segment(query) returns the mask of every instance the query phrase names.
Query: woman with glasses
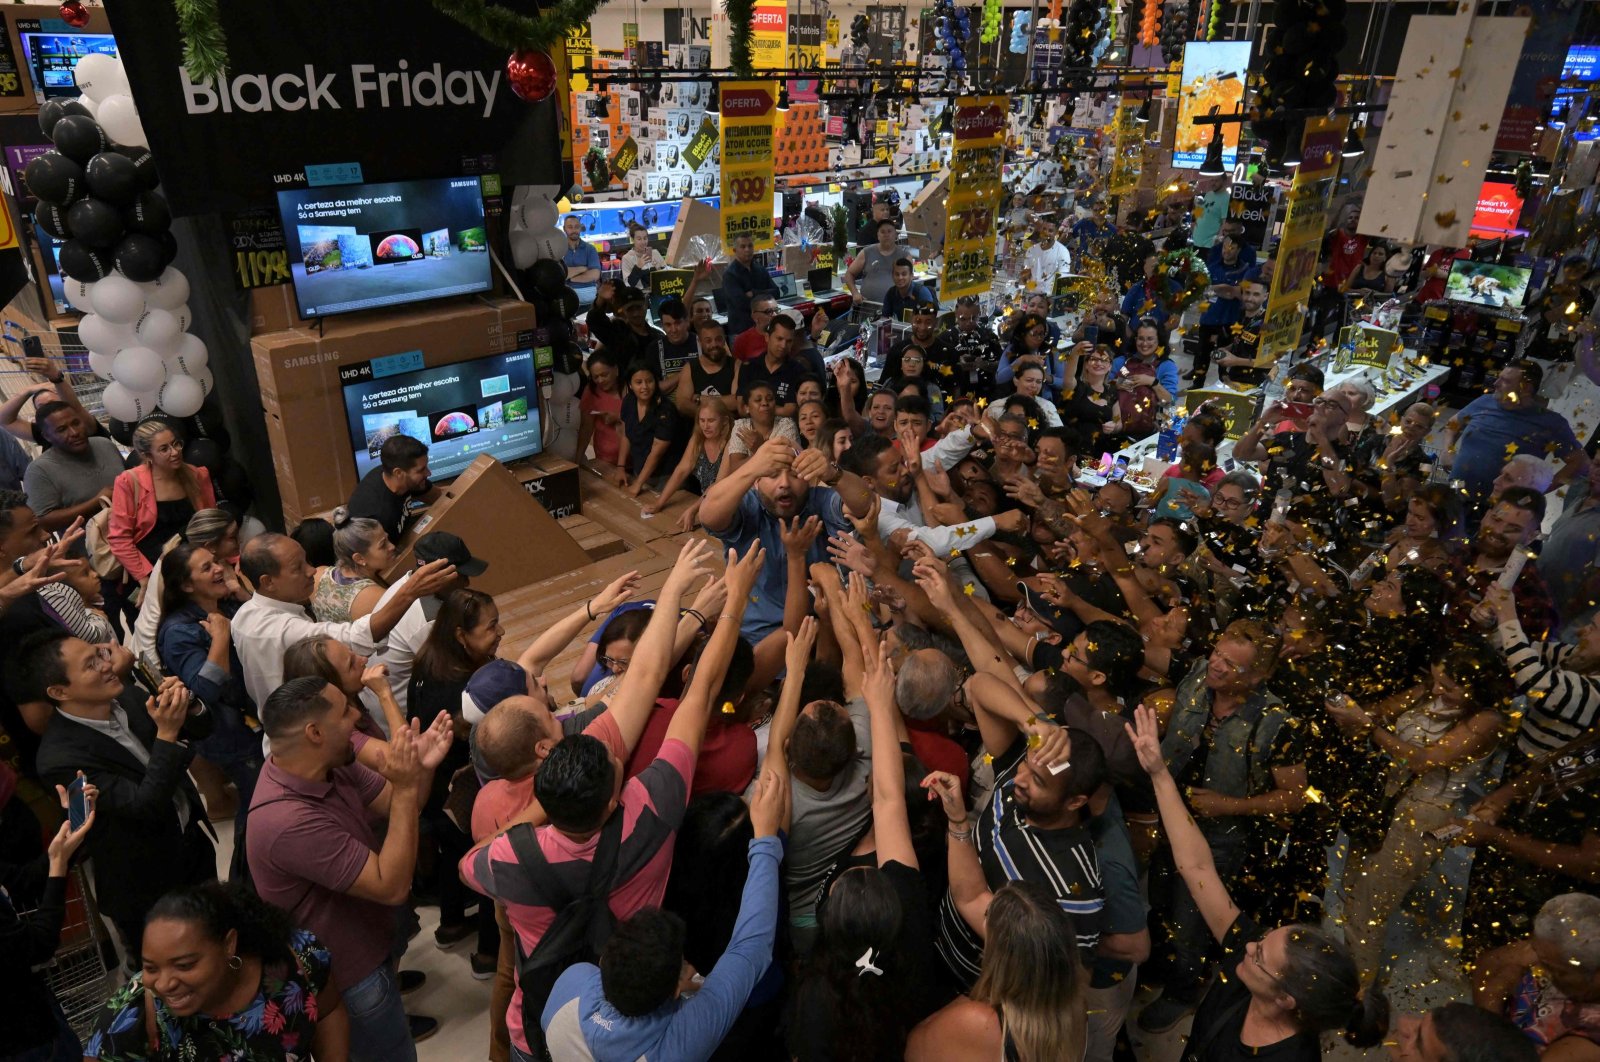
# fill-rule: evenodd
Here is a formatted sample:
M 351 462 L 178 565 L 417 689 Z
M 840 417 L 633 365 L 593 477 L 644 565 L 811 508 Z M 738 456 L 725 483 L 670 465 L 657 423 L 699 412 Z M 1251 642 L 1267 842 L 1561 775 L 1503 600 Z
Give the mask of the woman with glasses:
M 1050 341 L 1049 322 L 1042 315 L 1030 312 L 1022 315 L 1012 329 L 1009 347 L 1001 356 L 996 373 L 996 383 L 1003 386 L 1013 384 L 1016 373 L 1029 364 L 1038 367 L 1044 378 L 1041 392 L 1051 402 L 1066 389 L 1066 365 L 1058 356 Z
M 929 371 L 929 357 L 926 348 L 912 342 L 901 349 L 899 372 L 884 384 L 898 395 L 909 386 L 917 386 L 929 401 L 934 421 L 943 417 L 945 406 L 945 394 Z
M 1160 411 L 1171 406 L 1181 387 L 1179 370 L 1169 351 L 1169 344 L 1165 332 L 1154 319 L 1137 321 L 1133 334 L 1133 353 L 1115 358 L 1110 369 L 1116 386 L 1126 438 L 1143 439 L 1157 430 Z
M 1065 373 L 1069 386 L 1060 404 L 1062 422 L 1078 430 L 1087 454 L 1092 456 L 1119 449 L 1123 444 L 1123 423 L 1118 393 L 1111 379 L 1114 358 L 1110 347 L 1085 343 L 1075 345 L 1068 357 Z
M 142 586 L 147 582 L 166 542 L 183 531 L 191 518 L 199 511 L 217 506 L 209 470 L 184 462 L 184 442 L 168 422 L 153 417 L 140 424 L 133 433 L 132 444 L 142 463 L 120 474 L 114 482 L 107 538 L 111 551 L 130 579 Z
M 1156 712 L 1141 705 L 1127 729 L 1140 763 L 1150 775 L 1174 863 L 1213 937 L 1223 947 L 1222 976 L 1214 981 L 1199 1004 L 1182 1058 L 1186 1062 L 1232 1062 L 1237 1058 L 1267 1055 L 1280 1062 L 1315 1062 L 1322 1058 L 1320 1036 L 1324 1031 L 1343 1030 L 1347 1039 L 1359 1048 L 1377 1044 L 1388 1027 L 1388 1003 L 1375 988 L 1362 993 L 1357 968 L 1343 942 L 1313 925 L 1287 925 L 1266 931 L 1236 905 L 1216 869 L 1211 852 L 1163 758 Z

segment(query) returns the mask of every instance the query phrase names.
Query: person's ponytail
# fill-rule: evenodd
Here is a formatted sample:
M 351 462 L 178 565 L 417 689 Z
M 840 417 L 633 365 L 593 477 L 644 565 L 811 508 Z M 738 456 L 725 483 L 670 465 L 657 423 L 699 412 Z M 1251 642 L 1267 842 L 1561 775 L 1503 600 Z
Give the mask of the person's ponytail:
M 1370 985 L 1358 997 L 1352 1010 L 1350 1019 L 1343 1031 L 1343 1038 L 1355 1047 L 1365 1048 L 1375 1046 L 1383 1040 L 1389 1030 L 1390 1020 L 1390 1004 L 1385 994 L 1375 985 Z

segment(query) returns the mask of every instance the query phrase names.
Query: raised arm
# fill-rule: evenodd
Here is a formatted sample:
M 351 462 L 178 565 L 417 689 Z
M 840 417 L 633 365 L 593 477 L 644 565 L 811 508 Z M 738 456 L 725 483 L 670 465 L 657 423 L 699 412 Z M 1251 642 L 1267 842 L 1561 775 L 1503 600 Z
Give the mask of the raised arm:
M 692 677 L 689 688 L 673 716 L 665 736 L 666 741 L 678 740 L 687 745 L 693 757 L 698 757 L 713 699 L 721 686 L 737 640 L 740 636 L 740 625 L 765 557 L 765 551 L 759 542 L 753 542 L 742 558 L 729 549 L 725 574 L 728 593 L 727 601 Z
M 1221 942 L 1240 914 L 1217 871 L 1209 845 L 1191 815 L 1161 753 L 1159 730 L 1155 712 L 1141 704 L 1135 711 L 1135 723 L 1125 725 L 1141 765 L 1150 775 L 1175 864 L 1214 938 Z
M 859 637 L 848 613 L 851 607 L 836 568 L 829 564 L 818 563 L 811 567 L 812 582 L 821 590 L 827 603 L 827 617 L 841 656 L 840 664 L 846 697 L 851 700 L 860 695 L 863 670 Z
M 913 568 L 918 583 L 935 609 L 947 618 L 975 670 L 994 679 L 1020 695 L 1022 688 L 1005 653 L 981 630 L 968 610 L 952 590 L 948 570 L 940 559 L 929 556 L 919 560 Z
M 0 405 L 0 427 L 22 440 L 28 442 L 33 442 L 32 423 L 19 419 L 21 408 L 31 400 L 35 400 L 44 395 L 55 394 L 56 388 L 52 383 L 36 383 L 24 387 Z
M 518 658 L 517 662 L 530 677 L 542 675 L 549 662 L 562 652 L 583 630 L 588 624 L 599 619 L 630 599 L 637 588 L 640 573 L 636 570 L 626 573 L 610 583 L 594 597 L 553 625 L 531 643 Z
M 762 767 L 762 776 L 773 773 L 787 784 L 789 772 L 786 746 L 796 724 L 801 707 L 801 694 L 806 666 L 810 659 L 818 631 L 817 619 L 808 616 L 801 624 L 797 634 L 785 634 L 787 642 L 785 657 L 787 667 L 777 707 L 768 726 L 768 744 Z
M 986 912 L 992 897 L 977 852 L 972 843 L 974 824 L 963 801 L 959 780 L 948 773 L 932 772 L 920 782 L 930 799 L 939 799 L 947 818 L 947 868 L 950 897 L 962 918 L 980 938 L 986 938 Z
M 795 460 L 795 447 L 789 440 L 776 437 L 767 440 L 736 470 L 719 479 L 703 496 L 700 507 L 700 522 L 705 529 L 714 534 L 726 531 L 733 526 L 742 500 L 758 479 L 774 475 L 783 469 L 792 466 Z
M 895 673 L 890 664 L 887 641 L 876 635 L 864 686 L 864 696 L 869 710 L 872 746 L 876 753 L 872 758 L 872 804 L 877 863 L 881 867 L 892 861 L 916 869 L 919 865 L 912 841 L 906 802 L 904 766 L 899 746 L 908 739 L 904 721 L 895 703 Z
M 711 544 L 703 539 L 694 539 L 684 545 L 658 597 L 650 621 L 635 648 L 633 660 L 608 703 L 608 710 L 630 754 L 643 732 L 672 661 L 671 648 L 679 623 L 679 607 L 682 595 L 690 584 L 708 571 L 707 563 L 713 552 Z

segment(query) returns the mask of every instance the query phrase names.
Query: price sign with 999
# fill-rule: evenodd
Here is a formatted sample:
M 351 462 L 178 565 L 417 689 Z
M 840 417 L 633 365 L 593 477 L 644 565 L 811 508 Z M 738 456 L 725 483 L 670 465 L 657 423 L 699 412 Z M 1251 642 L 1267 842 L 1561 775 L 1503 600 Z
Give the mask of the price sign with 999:
M 768 179 L 765 175 L 755 174 L 733 178 L 728 183 L 724 191 L 734 206 L 749 205 L 772 199 Z

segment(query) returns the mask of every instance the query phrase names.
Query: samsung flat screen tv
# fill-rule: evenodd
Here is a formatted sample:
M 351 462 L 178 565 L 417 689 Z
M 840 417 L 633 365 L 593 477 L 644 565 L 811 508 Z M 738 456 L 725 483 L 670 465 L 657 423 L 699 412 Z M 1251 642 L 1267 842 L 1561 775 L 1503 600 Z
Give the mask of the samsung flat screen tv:
M 462 473 L 480 454 L 488 454 L 505 463 L 539 453 L 543 446 L 532 349 L 524 349 L 446 365 L 359 380 L 343 386 L 343 395 L 358 477 L 377 467 L 383 442 L 396 434 L 409 435 L 428 446 L 430 467 L 433 477 L 444 480 Z
M 20 31 L 19 35 L 25 58 L 34 82 L 37 98 L 41 101 L 52 99 L 77 99 L 80 94 L 73 73 L 77 61 L 87 54 L 102 53 L 116 57 L 118 53 L 114 37 L 108 34 L 92 34 Z
M 489 291 L 492 285 L 491 263 L 486 240 L 484 207 L 478 179 L 468 177 L 330 186 L 278 192 L 279 209 L 289 253 L 292 280 L 301 317 L 309 319 Z
M 1458 259 L 1453 262 L 1447 280 L 1445 294 L 1447 299 L 1489 307 L 1508 309 L 1520 308 L 1527 296 L 1531 272 L 1528 268 Z

